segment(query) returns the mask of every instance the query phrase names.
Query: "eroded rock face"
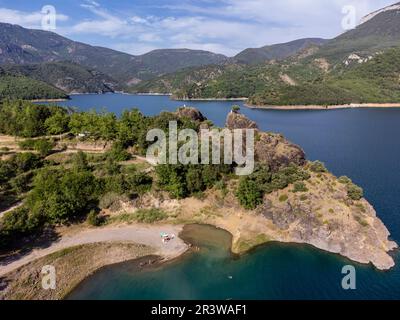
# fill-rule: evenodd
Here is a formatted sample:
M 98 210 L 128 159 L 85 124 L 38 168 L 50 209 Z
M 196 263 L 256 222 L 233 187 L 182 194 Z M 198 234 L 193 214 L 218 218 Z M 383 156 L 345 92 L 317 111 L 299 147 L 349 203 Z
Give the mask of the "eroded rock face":
M 226 122 L 226 127 L 231 130 L 236 129 L 256 129 L 255 144 L 255 161 L 266 164 L 273 170 L 276 170 L 283 166 L 286 166 L 292 163 L 299 165 L 303 165 L 305 163 L 306 157 L 305 153 L 301 148 L 285 139 L 282 135 L 270 133 L 267 133 L 259 131 L 257 124 L 240 113 L 232 112 L 228 115 Z
M 297 194 L 291 192 L 290 187 L 285 190 L 278 191 L 265 196 L 264 203 L 256 210 L 280 230 L 272 237 L 279 241 L 310 244 L 320 249 L 339 254 L 361 263 L 372 263 L 379 269 L 386 270 L 394 266 L 394 259 L 387 253 L 395 248 L 397 244 L 389 240 L 390 233 L 378 217 L 373 207 L 364 199 L 353 201 L 348 198 L 346 187 L 338 182 L 336 176 L 325 174 L 320 176 L 314 175 L 306 184 L 309 192 Z M 284 194 L 289 198 L 284 201 L 277 200 Z
M 253 121 L 249 119 L 245 116 L 237 112 L 231 111 L 228 115 L 226 121 L 226 128 L 231 129 L 229 130 L 240 129 L 257 129 L 258 131 L 258 125 Z
M 206 120 L 207 120 L 207 118 L 203 116 L 203 115 L 200 111 L 195 108 L 189 107 L 182 107 L 177 110 L 176 113 L 178 116 L 179 117 L 185 117 L 190 119 L 194 121 L 202 122 Z
M 306 156 L 303 150 L 298 146 L 292 143 L 287 140 L 282 136 L 278 134 L 267 133 L 259 133 L 255 143 L 255 161 L 266 164 L 273 170 L 276 170 L 283 166 L 286 166 L 292 163 L 299 165 L 305 165 Z

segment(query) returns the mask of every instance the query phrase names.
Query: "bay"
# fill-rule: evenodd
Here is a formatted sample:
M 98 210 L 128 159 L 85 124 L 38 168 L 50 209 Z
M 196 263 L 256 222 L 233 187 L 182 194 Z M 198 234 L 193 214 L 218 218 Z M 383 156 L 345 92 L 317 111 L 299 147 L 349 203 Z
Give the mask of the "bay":
M 309 246 L 274 244 L 268 244 L 239 259 L 231 257 L 228 251 L 206 244 L 206 249 L 153 271 L 125 272 L 126 264 L 105 268 L 83 283 L 71 294 L 71 298 L 84 299 L 282 299 L 400 299 L 400 261 L 398 252 L 393 253 L 397 267 L 387 272 L 380 272 L 370 266 L 358 265 L 338 256 L 320 251 Z M 112 111 L 119 115 L 124 109 L 139 108 L 145 115 L 154 115 L 163 110 L 172 111 L 185 104 L 198 108 L 205 116 L 219 126 L 223 126 L 227 114 L 233 104 L 241 105 L 244 114 L 257 122 L 262 130 L 281 133 L 304 149 L 309 159 L 324 161 L 331 172 L 339 176 L 347 175 L 364 188 L 366 196 L 392 234 L 392 239 L 400 244 L 400 109 L 385 109 L 381 108 L 309 111 L 256 110 L 245 108 L 242 101 L 197 101 L 189 102 L 173 101 L 167 96 L 142 96 L 119 94 L 100 95 L 74 95 L 71 100 L 58 103 L 64 106 L 74 106 L 81 110 L 95 109 Z M 341 287 L 341 269 L 346 264 L 355 264 L 357 271 L 357 291 L 344 291 Z

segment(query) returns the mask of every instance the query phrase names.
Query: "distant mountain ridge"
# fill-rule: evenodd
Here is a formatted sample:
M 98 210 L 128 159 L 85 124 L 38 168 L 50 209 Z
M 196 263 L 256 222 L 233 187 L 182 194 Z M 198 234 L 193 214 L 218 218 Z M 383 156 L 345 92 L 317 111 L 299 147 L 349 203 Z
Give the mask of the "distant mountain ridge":
M 206 64 L 216 64 L 225 62 L 227 57 L 206 51 L 182 49 L 156 50 L 140 56 L 136 56 L 106 48 L 93 46 L 70 40 L 55 33 L 39 30 L 31 30 L 15 25 L 0 23 L 0 64 L 24 64 L 63 61 L 70 61 L 102 72 L 125 84 L 147 79 L 167 73 L 176 71 L 182 68 L 200 66 Z
M 133 92 L 154 92 L 171 92 L 177 99 L 220 98 L 249 98 L 249 103 L 255 105 L 330 105 L 354 103 L 380 103 L 400 102 L 400 87 L 398 65 L 400 58 L 400 8 L 397 4 L 382 9 L 368 16 L 357 28 L 348 31 L 329 41 L 322 41 L 321 45 L 314 47 L 308 51 L 300 41 L 293 46 L 286 44 L 294 53 L 281 60 L 277 59 L 266 60 L 266 51 L 272 47 L 244 51 L 237 56 L 244 55 L 245 59 L 237 61 L 232 64 L 216 67 L 207 66 L 189 69 L 146 81 L 132 88 Z M 262 63 L 250 63 L 263 60 Z M 283 45 L 277 45 L 279 50 Z
M 348 31 L 329 41 L 322 47 L 318 54 L 334 61 L 340 60 L 353 53 L 369 55 L 388 48 L 396 47 L 400 45 L 400 2 L 374 12 L 364 17 L 356 28 Z
M 322 45 L 328 41 L 328 40 L 320 38 L 305 38 L 285 43 L 277 44 L 266 46 L 259 48 L 250 48 L 246 49 L 238 54 L 233 58 L 236 62 L 240 63 L 249 64 L 257 64 L 265 62 L 269 60 L 282 60 L 294 55 L 307 48 L 311 46 L 318 46 Z
M 48 62 L 47 63 L 18 65 L 4 65 L 3 69 L 10 74 L 28 77 L 48 84 L 68 94 L 89 93 L 106 93 L 121 90 L 120 84 L 111 77 L 96 70 L 90 69 L 71 62 Z
M 130 92 L 173 93 L 175 97 L 187 99 L 208 98 L 238 98 L 247 97 L 254 105 L 271 104 L 338 104 L 352 102 L 372 102 L 400 100 L 398 78 L 390 69 L 390 60 L 399 61 L 400 48 L 400 2 L 378 10 L 364 17 L 356 28 L 348 31 L 331 40 L 316 38 L 306 38 L 285 43 L 244 50 L 232 58 L 200 50 L 178 49 L 155 50 L 140 56 L 134 56 L 106 48 L 96 47 L 70 40 L 54 33 L 37 30 L 30 30 L 7 24 L 0 24 L 0 63 L 18 65 L 5 68 L 12 74 L 24 76 L 47 84 L 67 92 L 78 92 L 83 91 L 104 92 L 122 90 Z M 372 79 L 375 72 L 379 81 Z

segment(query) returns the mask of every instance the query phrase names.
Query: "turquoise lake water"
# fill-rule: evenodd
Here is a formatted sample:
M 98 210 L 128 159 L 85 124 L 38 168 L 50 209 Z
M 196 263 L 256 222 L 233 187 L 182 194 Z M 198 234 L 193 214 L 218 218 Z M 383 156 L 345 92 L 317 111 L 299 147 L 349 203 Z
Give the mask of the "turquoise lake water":
M 231 257 L 227 251 L 218 246 L 206 244 L 204 250 L 189 255 L 178 261 L 153 270 L 138 272 L 126 264 L 104 268 L 79 286 L 71 297 L 79 299 L 288 299 L 400 299 L 400 261 L 398 252 L 393 252 L 397 267 L 387 272 L 380 272 L 369 266 L 354 264 L 343 258 L 317 250 L 308 246 L 272 244 L 262 247 L 239 259 Z M 281 133 L 304 149 L 309 159 L 324 161 L 329 169 L 336 175 L 347 175 L 364 188 L 366 198 L 373 204 L 379 216 L 392 234 L 392 239 L 400 244 L 400 109 L 355 109 L 320 111 L 281 111 L 253 110 L 242 107 L 242 113 L 258 123 L 261 129 Z M 105 108 L 119 115 L 125 109 L 137 107 L 146 115 L 154 115 L 163 110 L 174 110 L 185 102 L 171 101 L 167 96 L 140 96 L 116 94 L 72 96 L 72 100 L 60 103 L 65 106 L 75 106 L 82 110 Z M 222 126 L 232 104 L 242 105 L 242 102 L 187 102 L 186 104 L 197 108 L 217 125 Z M 357 291 L 344 291 L 341 287 L 341 268 L 347 264 L 353 264 L 357 270 Z

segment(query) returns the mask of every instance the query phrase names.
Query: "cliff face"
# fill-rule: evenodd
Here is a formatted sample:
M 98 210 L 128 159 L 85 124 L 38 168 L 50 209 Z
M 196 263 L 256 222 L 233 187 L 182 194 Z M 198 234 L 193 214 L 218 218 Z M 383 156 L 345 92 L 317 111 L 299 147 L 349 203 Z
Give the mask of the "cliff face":
M 257 213 L 263 216 L 277 228 L 274 238 L 279 241 L 311 244 L 316 247 L 327 251 L 336 253 L 362 263 L 373 263 L 378 269 L 388 269 L 394 266 L 394 260 L 386 253 L 397 247 L 396 243 L 388 240 L 390 233 L 377 216 L 373 207 L 364 199 L 353 201 L 348 197 L 346 186 L 340 183 L 337 178 L 328 173 L 320 174 L 314 173 L 306 183 L 308 191 L 303 193 L 292 193 L 290 187 L 266 196 L 262 205 L 257 209 Z M 286 198 L 286 201 L 278 201 Z
M 276 170 L 282 166 L 286 166 L 292 163 L 299 165 L 304 165 L 305 163 L 306 156 L 303 150 L 298 146 L 286 140 L 283 136 L 278 134 L 261 132 L 256 123 L 240 113 L 232 112 L 227 116 L 226 125 L 227 129 L 253 129 L 257 130 L 255 140 L 255 160 L 260 163 L 267 164 L 271 170 Z

